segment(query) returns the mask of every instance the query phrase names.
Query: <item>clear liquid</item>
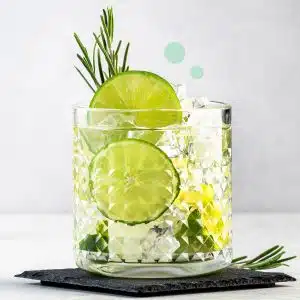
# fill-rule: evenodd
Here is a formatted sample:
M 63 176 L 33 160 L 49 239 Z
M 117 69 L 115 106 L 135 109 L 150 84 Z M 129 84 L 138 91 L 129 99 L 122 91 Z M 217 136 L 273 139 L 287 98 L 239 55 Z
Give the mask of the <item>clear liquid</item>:
M 108 263 L 123 263 L 144 265 L 148 264 L 178 264 L 196 262 L 221 261 L 220 266 L 230 262 L 231 257 L 231 131 L 229 125 L 222 128 L 214 127 L 159 130 L 121 129 L 107 130 L 95 128 L 74 128 L 74 145 L 73 168 L 74 190 L 74 245 L 78 266 L 91 271 L 96 271 L 95 264 L 104 265 Z M 178 197 L 162 216 L 148 224 L 128 225 L 110 220 L 104 217 L 97 208 L 97 203 L 92 199 L 89 184 L 89 165 L 95 154 L 109 143 L 124 139 L 131 138 L 146 140 L 154 144 L 167 154 L 173 163 L 180 177 L 181 191 Z

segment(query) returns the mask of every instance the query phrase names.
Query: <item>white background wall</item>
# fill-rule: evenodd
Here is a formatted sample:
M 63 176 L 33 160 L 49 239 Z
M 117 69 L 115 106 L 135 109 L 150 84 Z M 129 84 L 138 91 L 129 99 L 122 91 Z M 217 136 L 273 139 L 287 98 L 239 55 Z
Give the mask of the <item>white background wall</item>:
M 98 30 L 100 9 L 109 3 L 114 5 L 116 17 L 117 35 L 123 39 L 131 41 L 130 64 L 134 68 L 149 69 L 162 75 L 175 82 L 185 82 L 191 94 L 207 96 L 211 99 L 226 101 L 234 105 L 234 210 L 251 211 L 300 211 L 300 58 L 300 0 L 294 0 L 131 0 L 102 1 L 90 0 L 0 0 L 0 175 L 0 212 L 62 212 L 71 211 L 71 104 L 78 102 L 88 102 L 92 95 L 73 69 L 76 48 L 72 36 L 73 31 L 79 32 L 85 43 L 91 43 L 91 33 Z M 187 51 L 186 59 L 182 65 L 171 65 L 165 60 L 163 53 L 165 45 L 172 40 L 181 40 Z M 200 64 L 206 71 L 202 80 L 192 80 L 189 76 L 189 68 L 194 64 Z

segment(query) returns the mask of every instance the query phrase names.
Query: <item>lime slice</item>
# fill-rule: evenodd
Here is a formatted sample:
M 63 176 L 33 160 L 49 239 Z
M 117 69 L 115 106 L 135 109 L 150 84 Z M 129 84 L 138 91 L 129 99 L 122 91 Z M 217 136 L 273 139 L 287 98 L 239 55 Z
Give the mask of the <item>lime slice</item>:
M 180 180 L 178 174 L 169 158 L 157 147 L 147 142 L 134 139 L 128 139 L 118 142 L 112 143 L 102 150 L 95 156 L 90 165 L 90 187 L 92 195 L 100 211 L 109 219 L 122 222 L 131 225 L 142 223 L 147 223 L 156 219 L 165 212 L 178 195 Z
M 180 102 L 172 86 L 163 78 L 153 73 L 142 71 L 128 71 L 113 77 L 104 83 L 101 87 L 95 94 L 90 104 L 90 108 L 134 109 L 145 110 L 134 113 L 135 119 L 134 123 L 137 127 L 158 128 L 181 123 L 182 119 L 182 115 Z M 164 109 L 164 111 L 158 110 L 159 109 Z

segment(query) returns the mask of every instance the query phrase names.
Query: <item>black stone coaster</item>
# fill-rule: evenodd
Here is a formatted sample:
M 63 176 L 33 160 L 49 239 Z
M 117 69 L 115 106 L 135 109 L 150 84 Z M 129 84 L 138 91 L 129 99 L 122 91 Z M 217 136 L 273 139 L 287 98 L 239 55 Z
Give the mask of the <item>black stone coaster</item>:
M 227 268 L 217 273 L 202 276 L 183 278 L 161 279 L 131 279 L 107 277 L 99 275 L 95 275 L 79 269 L 60 269 L 46 270 L 26 271 L 21 274 L 14 276 L 17 277 L 38 280 L 44 285 L 58 287 L 102 292 L 122 295 L 139 296 L 137 297 L 148 296 L 153 296 L 171 294 L 176 294 L 206 292 L 239 289 L 245 289 L 271 287 L 275 286 L 275 283 L 295 281 L 296 279 L 283 273 L 267 272 L 261 272 L 242 269 Z

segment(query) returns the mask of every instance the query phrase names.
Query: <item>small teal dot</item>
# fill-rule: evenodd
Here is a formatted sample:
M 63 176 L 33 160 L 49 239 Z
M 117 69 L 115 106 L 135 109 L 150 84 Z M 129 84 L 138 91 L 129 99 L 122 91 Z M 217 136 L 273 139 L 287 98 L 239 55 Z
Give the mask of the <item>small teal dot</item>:
M 177 42 L 170 42 L 165 48 L 164 54 L 167 60 L 171 63 L 176 64 L 180 63 L 184 60 L 185 54 L 185 49 L 181 43 Z
M 190 71 L 190 73 L 192 77 L 192 78 L 197 79 L 201 79 L 203 77 L 204 73 L 203 68 L 202 68 L 199 66 L 193 66 Z

